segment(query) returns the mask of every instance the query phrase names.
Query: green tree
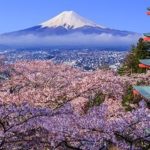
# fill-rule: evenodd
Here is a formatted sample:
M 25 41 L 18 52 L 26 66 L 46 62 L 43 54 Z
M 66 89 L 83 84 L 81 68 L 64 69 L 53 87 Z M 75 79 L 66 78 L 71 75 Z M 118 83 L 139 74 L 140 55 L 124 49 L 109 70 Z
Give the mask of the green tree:
M 136 47 L 134 46 L 132 46 L 132 48 L 130 52 L 125 59 L 123 64 L 121 68 L 118 71 L 119 74 L 122 75 L 127 74 L 138 73 L 142 73 L 146 72 L 146 69 L 139 68 L 139 66 L 138 66 L 140 62 L 138 61 L 141 59 L 146 59 L 150 58 L 150 53 L 149 48 L 150 50 L 150 45 L 149 43 L 145 43 L 141 37 L 138 42 Z
M 132 85 L 127 85 L 129 86 L 126 86 L 125 92 L 122 98 L 123 100 L 122 99 L 122 104 L 124 107 L 126 111 L 131 111 L 133 109 L 132 106 L 133 105 L 138 105 L 138 104 L 141 99 L 141 97 L 139 96 L 134 96 L 132 92 L 133 90 L 133 89 Z

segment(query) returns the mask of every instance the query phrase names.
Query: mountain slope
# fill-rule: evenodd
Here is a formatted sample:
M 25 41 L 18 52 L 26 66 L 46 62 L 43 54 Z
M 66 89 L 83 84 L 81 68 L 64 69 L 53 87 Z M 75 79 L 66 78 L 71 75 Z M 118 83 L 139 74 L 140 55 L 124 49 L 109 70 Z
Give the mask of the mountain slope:
M 33 27 L 18 31 L 5 34 L 3 35 L 24 35 L 31 34 L 41 36 L 60 35 L 76 33 L 91 34 L 109 34 L 113 35 L 126 36 L 130 34 L 137 34 L 133 32 L 123 31 L 117 30 L 104 27 L 86 19 L 80 16 L 76 13 L 72 11 L 65 11 L 63 12 L 57 16 L 39 25 Z
M 142 35 L 132 32 L 126 31 L 122 31 L 105 27 L 97 24 L 92 21 L 89 20 L 82 17 L 76 13 L 72 11 L 65 11 L 63 12 L 57 16 L 45 22 L 33 27 L 22 30 L 9 33 L 6 33 L 2 35 L 0 35 L 0 44 L 10 45 L 8 46 L 17 45 L 23 45 L 29 46 L 27 45 L 46 46 L 60 46 L 58 47 L 64 46 L 68 46 L 75 47 L 73 46 L 81 47 L 79 46 L 88 47 L 92 46 L 99 47 L 111 47 L 117 47 L 119 46 L 124 47 L 124 45 L 128 47 L 131 45 L 136 43 L 138 38 Z

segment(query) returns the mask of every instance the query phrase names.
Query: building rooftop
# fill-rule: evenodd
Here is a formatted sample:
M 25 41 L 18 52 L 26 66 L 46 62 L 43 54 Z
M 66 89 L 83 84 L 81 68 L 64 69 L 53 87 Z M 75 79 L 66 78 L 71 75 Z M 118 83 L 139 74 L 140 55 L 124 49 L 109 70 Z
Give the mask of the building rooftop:
M 144 33 L 143 35 L 147 37 L 150 37 L 150 33 Z
M 150 86 L 134 86 L 133 88 L 137 91 L 144 97 L 149 100 L 150 100 Z
M 140 61 L 139 59 L 140 63 L 141 63 L 145 65 L 150 66 L 150 59 L 141 59 Z

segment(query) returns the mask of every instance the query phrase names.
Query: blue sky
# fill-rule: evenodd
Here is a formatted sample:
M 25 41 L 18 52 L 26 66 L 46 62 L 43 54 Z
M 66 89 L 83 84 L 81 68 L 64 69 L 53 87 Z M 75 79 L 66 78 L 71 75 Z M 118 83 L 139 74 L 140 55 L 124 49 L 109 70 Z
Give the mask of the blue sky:
M 150 18 L 145 14 L 147 6 L 150 6 L 150 0 L 1 0 L 0 7 L 0 20 L 1 18 L 0 27 L 0 33 L 8 32 L 34 26 L 43 22 L 51 18 L 56 15 L 65 10 L 72 10 L 78 13 L 82 16 L 92 20 L 97 23 L 111 28 L 125 30 L 133 31 L 141 33 L 150 31 Z

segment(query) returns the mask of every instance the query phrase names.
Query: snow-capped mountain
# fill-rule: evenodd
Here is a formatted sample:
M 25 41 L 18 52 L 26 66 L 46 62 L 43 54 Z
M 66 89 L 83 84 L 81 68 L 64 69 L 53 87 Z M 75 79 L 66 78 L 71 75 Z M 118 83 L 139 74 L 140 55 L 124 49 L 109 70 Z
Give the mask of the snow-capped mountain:
M 29 34 L 41 36 L 61 35 L 76 33 L 91 34 L 102 34 L 102 33 L 114 35 L 126 36 L 131 34 L 135 34 L 136 33 L 126 31 L 122 31 L 108 28 L 97 24 L 92 21 L 89 20 L 82 17 L 75 12 L 73 11 L 64 11 L 55 17 L 45 22 L 33 27 L 18 31 L 10 33 L 7 34 L 10 35 L 25 35 Z
M 99 25 L 90 20 L 86 19 L 75 12 L 73 11 L 64 11 L 55 17 L 51 19 L 36 26 L 22 30 L 17 31 L 9 33 L 6 33 L 0 36 L 0 44 L 4 44 L 7 45 L 7 43 L 12 43 L 8 45 L 17 45 L 21 43 L 22 44 L 30 45 L 32 44 L 37 45 L 40 43 L 42 46 L 46 44 L 48 46 L 58 46 L 59 44 L 60 48 L 63 45 L 68 46 L 76 46 L 83 45 L 88 47 L 92 45 L 93 46 L 101 46 L 105 47 L 105 45 L 111 47 L 111 45 L 122 45 L 131 45 L 137 42 L 137 40 L 140 36 L 139 34 L 132 32 L 113 29 Z
M 102 26 L 98 25 L 95 23 L 82 17 L 73 11 L 65 11 L 63 12 L 57 16 L 41 24 L 42 27 L 55 28 L 60 26 L 65 28 L 68 29 L 74 29 L 86 26 L 95 27 L 105 28 Z

